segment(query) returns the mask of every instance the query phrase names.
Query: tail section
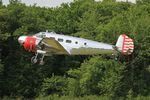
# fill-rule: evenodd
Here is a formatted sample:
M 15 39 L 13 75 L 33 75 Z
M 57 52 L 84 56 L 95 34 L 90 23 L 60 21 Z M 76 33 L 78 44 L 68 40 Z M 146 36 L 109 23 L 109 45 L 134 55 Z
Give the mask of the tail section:
M 127 35 L 123 34 L 121 35 L 120 35 L 118 39 L 116 44 L 117 50 L 123 54 L 124 55 L 128 55 L 132 54 L 132 53 L 134 49 L 134 44 L 133 39 L 129 38 Z

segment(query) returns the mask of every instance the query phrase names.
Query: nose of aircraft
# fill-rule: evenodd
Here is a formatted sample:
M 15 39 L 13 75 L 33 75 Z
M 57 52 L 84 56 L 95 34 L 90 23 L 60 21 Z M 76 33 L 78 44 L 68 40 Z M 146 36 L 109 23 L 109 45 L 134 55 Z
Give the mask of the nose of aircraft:
M 21 36 L 18 38 L 18 42 L 22 45 L 24 43 L 27 36 Z

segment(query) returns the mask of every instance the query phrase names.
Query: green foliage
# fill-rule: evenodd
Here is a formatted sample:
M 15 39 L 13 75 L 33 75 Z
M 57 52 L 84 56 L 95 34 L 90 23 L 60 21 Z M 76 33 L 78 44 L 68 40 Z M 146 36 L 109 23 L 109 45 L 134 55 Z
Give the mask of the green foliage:
M 4 4 L 2 2 L 2 0 L 0 0 L 0 5 Z
M 115 61 L 111 60 L 105 60 L 100 57 L 94 57 L 89 60 L 90 61 L 85 62 L 82 64 L 80 69 L 81 71 L 80 84 L 81 90 L 81 94 L 101 94 L 105 95 L 114 96 L 118 93 L 119 94 L 121 94 L 119 90 L 120 88 L 121 90 L 122 83 L 121 81 L 124 76 L 123 77 L 125 70 L 125 66 L 122 65 Z
M 1 86 L 0 84 L 0 94 L 2 94 L 3 91 L 2 90 L 4 84 L 2 80 L 3 79 L 3 75 L 4 67 L 1 63 L 0 65 L 0 80 L 1 78 L 0 82 Z M 3 95 L 0 95 L 1 96 Z
M 94 100 L 92 99 L 97 100 L 110 100 L 110 98 L 106 96 L 101 96 L 91 95 L 82 97 L 78 97 L 66 96 L 61 96 L 61 97 L 57 95 L 49 95 L 51 96 L 43 97 L 39 97 L 34 100 Z
M 44 97 L 39 97 L 34 100 L 111 100 L 111 98 L 107 96 L 102 96 L 90 95 L 82 97 L 78 97 L 66 96 L 51 95 Z M 150 98 L 150 96 L 145 97 L 143 96 L 139 96 L 137 97 L 130 99 L 132 98 L 126 98 L 126 100 L 149 100 Z M 123 98 L 119 98 L 119 100 L 123 100 Z
M 79 81 L 73 78 L 68 78 L 67 90 L 67 94 L 70 96 L 77 97 L 75 96 L 80 96 L 80 90 Z
M 45 94 L 43 95 L 54 94 L 54 93 L 60 95 L 64 95 L 64 94 L 66 90 L 67 83 L 67 79 L 65 77 L 57 76 L 53 76 L 50 78 L 46 78 L 43 83 L 42 86 L 41 92 Z

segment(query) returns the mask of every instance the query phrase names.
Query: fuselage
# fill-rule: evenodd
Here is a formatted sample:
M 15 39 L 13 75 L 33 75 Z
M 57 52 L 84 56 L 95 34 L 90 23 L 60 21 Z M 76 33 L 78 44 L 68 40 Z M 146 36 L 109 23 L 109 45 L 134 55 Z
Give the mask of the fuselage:
M 26 50 L 34 52 L 35 52 L 40 48 L 38 48 L 41 41 L 45 38 L 54 39 L 58 44 L 59 42 L 60 46 L 65 50 L 55 50 L 50 46 L 53 44 L 49 43 L 49 47 L 46 47 L 43 49 L 42 50 L 46 51 L 47 55 L 57 54 L 62 55 L 62 54 L 75 55 L 88 55 L 105 54 L 112 54 L 114 52 L 113 45 L 108 44 L 100 42 L 90 40 L 76 37 L 59 34 L 54 33 L 56 32 L 40 32 L 32 36 L 20 36 L 18 40 L 20 44 L 22 44 Z
M 112 46 L 113 45 L 105 44 L 107 43 L 98 42 L 86 39 L 70 36 L 63 35 L 54 33 L 54 32 L 41 32 L 35 35 L 38 39 L 38 37 L 44 38 L 44 37 L 48 38 L 52 38 L 59 42 L 64 48 L 68 53 L 68 54 L 73 55 L 89 55 L 104 54 L 112 54 L 114 50 Z M 61 52 L 57 52 L 54 54 L 66 54 L 65 52 L 63 53 L 64 52 L 59 53 Z

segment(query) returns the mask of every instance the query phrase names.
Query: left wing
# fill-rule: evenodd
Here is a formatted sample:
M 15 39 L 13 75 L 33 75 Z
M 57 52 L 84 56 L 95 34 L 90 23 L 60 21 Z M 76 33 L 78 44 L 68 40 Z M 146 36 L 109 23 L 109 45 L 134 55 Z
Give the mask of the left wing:
M 52 38 L 44 38 L 42 39 L 40 45 L 41 43 L 44 47 L 43 48 L 44 51 L 51 52 L 58 54 L 69 54 L 65 49 L 59 42 Z

